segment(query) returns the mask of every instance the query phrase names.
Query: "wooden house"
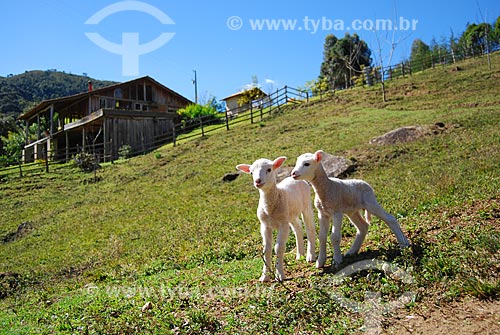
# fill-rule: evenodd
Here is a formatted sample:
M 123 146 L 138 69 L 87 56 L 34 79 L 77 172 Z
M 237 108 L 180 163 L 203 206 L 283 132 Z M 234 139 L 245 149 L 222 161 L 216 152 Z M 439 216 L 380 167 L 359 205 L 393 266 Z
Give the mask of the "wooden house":
M 250 90 L 245 90 L 233 94 L 229 96 L 222 99 L 226 104 L 226 112 L 229 117 L 237 116 L 239 112 L 244 111 L 250 108 L 249 104 L 243 105 L 243 107 L 240 103 L 240 99 Z M 266 93 L 261 90 L 257 88 L 261 97 L 261 98 L 255 101 L 255 105 L 252 107 L 260 107 L 261 105 L 266 108 L 269 103 L 269 97 Z
M 65 97 L 43 101 L 31 110 L 22 115 L 18 118 L 25 121 L 26 129 L 34 124 L 37 125 L 37 139 L 25 145 L 23 156 L 25 162 L 41 159 L 68 160 L 77 152 L 84 151 L 95 153 L 99 155 L 101 161 L 112 160 L 118 158 L 118 150 L 125 145 L 133 152 L 145 151 L 173 139 L 174 121 L 177 116 L 176 111 L 193 102 L 161 84 L 149 76 L 93 90 L 91 81 L 87 92 Z

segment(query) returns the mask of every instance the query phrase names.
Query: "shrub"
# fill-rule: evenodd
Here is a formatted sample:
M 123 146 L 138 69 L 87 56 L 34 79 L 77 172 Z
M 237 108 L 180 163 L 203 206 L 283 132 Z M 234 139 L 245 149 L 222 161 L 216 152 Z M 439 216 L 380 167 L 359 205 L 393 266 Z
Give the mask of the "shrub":
M 94 171 L 100 167 L 98 163 L 97 159 L 93 154 L 86 152 L 82 152 L 77 154 L 74 156 L 74 161 L 75 165 L 81 169 L 86 172 L 89 172 Z
M 217 116 L 218 114 L 217 110 L 212 106 L 210 105 L 204 105 L 204 106 L 197 104 L 190 104 L 184 108 L 180 109 L 176 112 L 180 115 L 183 120 L 188 120 L 197 118 L 201 116 L 201 117 L 206 116 Z
M 119 159 L 126 159 L 131 157 L 132 155 L 132 147 L 129 145 L 122 145 L 118 150 L 118 155 Z

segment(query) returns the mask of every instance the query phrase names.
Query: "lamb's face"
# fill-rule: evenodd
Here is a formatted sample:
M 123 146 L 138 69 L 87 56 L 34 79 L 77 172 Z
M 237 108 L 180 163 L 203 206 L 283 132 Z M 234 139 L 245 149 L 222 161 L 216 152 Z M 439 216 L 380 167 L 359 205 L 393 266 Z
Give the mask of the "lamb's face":
M 317 153 L 314 154 L 308 153 L 298 156 L 296 164 L 294 168 L 291 173 L 291 176 L 296 180 L 306 180 L 311 181 L 314 177 L 315 171 L 317 167 L 320 163 L 320 155 Z
M 256 160 L 252 165 L 244 164 L 237 165 L 237 169 L 248 174 L 252 175 L 254 186 L 258 189 L 264 189 L 276 183 L 276 177 L 275 172 L 282 164 L 286 159 L 286 157 L 279 157 L 273 161 L 264 158 Z
M 271 182 L 274 183 L 276 179 L 273 166 L 273 162 L 267 159 L 260 159 L 255 161 L 250 168 L 250 172 L 252 176 L 255 187 L 259 189 L 263 188 Z

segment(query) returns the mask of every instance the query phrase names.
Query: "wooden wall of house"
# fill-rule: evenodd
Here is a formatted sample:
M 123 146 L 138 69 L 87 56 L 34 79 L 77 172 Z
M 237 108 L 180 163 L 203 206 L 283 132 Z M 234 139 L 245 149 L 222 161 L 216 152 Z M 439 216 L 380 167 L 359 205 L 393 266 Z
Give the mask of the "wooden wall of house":
M 115 160 L 118 156 L 118 152 L 119 148 L 125 145 L 131 146 L 133 152 L 139 152 L 144 151 L 157 144 L 158 138 L 167 136 L 173 134 L 173 130 L 174 124 L 172 119 L 168 118 L 114 118 L 106 118 L 105 125 L 106 141 L 111 143 L 109 150 L 111 155 Z

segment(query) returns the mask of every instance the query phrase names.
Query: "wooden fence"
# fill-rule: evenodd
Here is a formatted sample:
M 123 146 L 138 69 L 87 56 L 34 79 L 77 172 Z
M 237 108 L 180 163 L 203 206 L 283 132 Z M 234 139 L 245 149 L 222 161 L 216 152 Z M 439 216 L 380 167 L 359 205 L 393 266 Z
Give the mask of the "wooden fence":
M 171 143 L 175 146 L 180 142 L 205 136 L 210 133 L 222 130 L 229 130 L 237 124 L 245 122 L 255 123 L 261 121 L 294 105 L 306 102 L 314 95 L 321 99 L 331 94 L 331 91 L 322 91 L 312 92 L 285 86 L 264 97 L 253 101 L 249 104 L 232 111 L 223 113 L 219 116 L 205 116 L 175 124 L 172 132 L 156 136 L 152 142 L 143 141 L 139 146 L 127 148 L 121 146 L 110 152 L 116 152 L 126 148 L 124 156 L 128 157 L 150 152 L 166 144 Z M 48 172 L 59 167 L 64 163 L 72 159 L 80 152 L 86 152 L 94 154 L 97 162 L 113 161 L 114 157 L 104 156 L 104 146 L 112 147 L 118 145 L 113 143 L 93 143 L 90 139 L 87 146 L 70 148 L 64 158 L 60 157 L 55 157 L 55 153 L 49 152 L 44 152 L 42 158 L 33 163 L 21 164 L 0 169 L 0 182 L 4 176 L 17 175 L 23 176 L 32 173 Z M 441 57 L 404 62 L 398 64 L 385 67 L 383 73 L 379 67 L 370 70 L 375 83 L 394 79 L 411 75 L 416 72 L 416 67 L 419 71 L 457 62 L 466 58 L 451 57 L 451 55 L 446 55 Z
M 237 124 L 245 122 L 253 123 L 258 122 L 293 105 L 308 101 L 311 94 L 291 87 L 285 86 L 255 101 L 230 113 L 226 112 L 218 116 L 205 116 L 175 124 L 172 131 L 155 137 L 153 141 L 148 142 L 144 141 L 134 147 L 123 145 L 119 146 L 115 143 L 94 143 L 92 137 L 85 141 L 88 145 L 68 148 L 62 156 L 60 152 L 54 152 L 50 150 L 44 150 L 33 163 L 22 163 L 21 157 L 18 164 L 0 169 L 0 181 L 5 177 L 17 175 L 21 177 L 36 173 L 50 172 L 66 166 L 68 162 L 74 160 L 80 153 L 84 152 L 92 155 L 97 165 L 103 162 L 112 162 L 117 158 L 110 156 L 110 152 L 118 152 L 119 158 L 126 158 L 150 152 L 166 144 L 171 143 L 175 146 L 181 141 L 185 141 L 205 136 L 210 133 L 222 130 L 229 130 Z M 105 147 L 113 149 L 105 151 Z

